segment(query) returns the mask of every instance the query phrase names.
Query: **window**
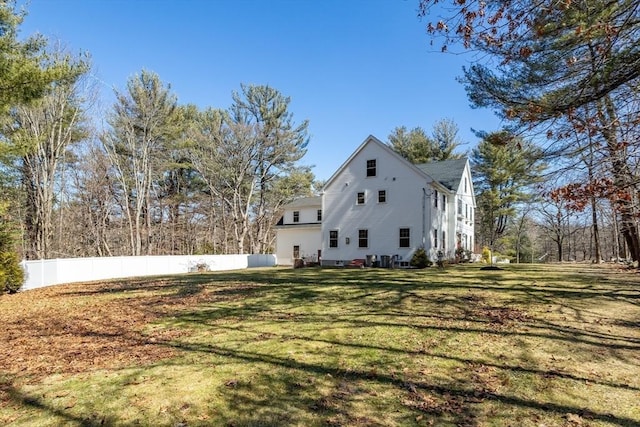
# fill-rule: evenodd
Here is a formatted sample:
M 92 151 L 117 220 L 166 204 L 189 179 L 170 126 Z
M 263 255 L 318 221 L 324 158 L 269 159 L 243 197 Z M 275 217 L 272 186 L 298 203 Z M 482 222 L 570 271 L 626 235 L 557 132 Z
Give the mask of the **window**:
M 358 192 L 357 195 L 357 199 L 356 203 L 359 205 L 361 205 L 365 204 L 365 192 Z
M 461 199 L 458 199 L 458 215 L 461 216 L 462 216 L 462 206 L 463 204 Z
M 329 247 L 332 248 L 337 248 L 338 246 L 338 230 L 331 230 L 329 233 Z
M 402 248 L 406 248 L 410 247 L 410 229 L 408 228 L 400 228 L 399 231 L 399 247 Z
M 376 175 L 376 161 L 377 160 L 373 159 L 371 160 L 367 160 L 366 165 L 366 176 L 369 177 L 375 177 Z
M 294 211 L 293 214 L 293 221 L 294 223 L 298 223 L 300 218 L 300 212 L 298 211 Z
M 295 259 L 299 259 L 300 257 L 300 246 L 296 245 L 294 245 L 293 248 L 293 258 Z
M 438 247 L 438 230 L 436 229 L 434 229 L 433 236 L 434 240 L 434 244 L 433 247 L 436 248 Z
M 446 211 L 446 195 L 444 194 L 442 194 L 442 210 L 445 211 Z
M 319 209 L 317 211 L 317 221 L 322 221 L 322 211 L 323 210 Z
M 442 231 L 442 249 L 445 250 L 446 250 L 446 236 L 445 231 Z
M 362 230 L 358 230 L 358 234 L 359 238 L 358 247 L 361 248 L 367 248 L 368 246 L 368 230 L 366 229 L 360 229 Z
M 386 203 L 386 190 L 379 190 L 378 193 L 378 203 Z
M 436 190 L 434 190 L 434 208 L 438 209 L 438 191 Z
M 465 177 L 464 186 L 464 190 L 465 194 L 467 193 L 468 189 L 468 181 L 467 177 Z

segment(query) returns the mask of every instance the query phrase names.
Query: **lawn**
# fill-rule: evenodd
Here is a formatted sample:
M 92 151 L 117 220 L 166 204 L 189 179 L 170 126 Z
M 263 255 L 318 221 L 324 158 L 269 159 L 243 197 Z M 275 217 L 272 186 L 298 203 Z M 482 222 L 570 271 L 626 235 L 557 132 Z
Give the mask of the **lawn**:
M 0 425 L 31 426 L 149 425 L 156 426 L 545 426 L 640 426 L 640 273 L 609 265 L 561 264 L 506 266 L 502 271 L 484 271 L 477 265 L 451 266 L 444 270 L 262 269 L 64 285 L 0 297 Z

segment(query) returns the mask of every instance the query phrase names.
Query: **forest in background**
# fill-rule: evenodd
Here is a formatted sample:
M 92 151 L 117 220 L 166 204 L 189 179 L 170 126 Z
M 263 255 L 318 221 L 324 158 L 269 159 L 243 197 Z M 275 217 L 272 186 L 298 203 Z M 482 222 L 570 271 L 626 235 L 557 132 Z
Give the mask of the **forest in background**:
M 232 94 L 232 106 L 203 108 L 180 104 L 170 85 L 150 70 L 141 70 L 116 92 L 116 101 L 98 121 L 94 112 L 98 92 L 88 77 L 92 66 L 88 55 L 72 55 L 38 35 L 20 42 L 15 35 L 24 17 L 12 1 L 0 5 L 0 70 L 4 87 L 0 95 L 0 247 L 16 246 L 19 258 L 34 259 L 92 256 L 213 253 L 269 253 L 274 249 L 274 229 L 283 205 L 296 198 L 317 193 L 322 185 L 302 161 L 310 141 L 307 120 L 295 121 L 289 98 L 270 86 L 240 84 L 240 90 Z M 422 129 L 395 128 L 389 136 L 388 145 L 414 163 L 468 154 L 472 162 L 477 200 L 476 242 L 518 261 L 638 259 L 639 136 L 638 57 L 638 11 L 631 1 L 586 8 L 584 1 L 557 7 L 542 1 L 538 9 L 525 8 L 521 2 L 455 4 L 458 13 L 427 27 L 433 35 L 443 35 L 443 50 L 455 41 L 501 61 L 499 66 L 478 63 L 466 70 L 463 80 L 474 106 L 494 108 L 511 124 L 502 130 L 477 133 L 480 143 L 469 153 L 457 153 L 456 124 L 447 119 L 435 124 L 432 136 Z M 430 1 L 422 0 L 422 13 L 427 17 Z M 542 16 L 538 10 L 553 10 Z

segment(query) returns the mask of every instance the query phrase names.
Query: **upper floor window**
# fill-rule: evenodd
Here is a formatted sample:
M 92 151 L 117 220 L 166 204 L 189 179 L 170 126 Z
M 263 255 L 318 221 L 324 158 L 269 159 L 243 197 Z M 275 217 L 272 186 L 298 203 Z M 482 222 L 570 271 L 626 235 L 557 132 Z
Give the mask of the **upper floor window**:
M 365 192 L 358 192 L 357 194 L 357 198 L 356 202 L 358 205 L 362 205 L 365 204 Z
M 464 184 L 464 190 L 465 194 L 467 193 L 468 189 L 468 181 L 467 177 L 465 177 Z
M 298 223 L 300 219 L 300 212 L 298 211 L 294 211 L 293 214 L 293 221 L 294 223 Z
M 332 248 L 337 248 L 338 246 L 338 230 L 331 230 L 329 233 L 329 247 Z
M 408 228 L 400 228 L 399 231 L 399 247 L 402 248 L 406 248 L 410 247 L 410 229 Z
M 446 195 L 444 194 L 442 194 L 442 210 L 445 211 L 446 211 Z
M 359 239 L 358 246 L 360 248 L 367 248 L 368 246 L 368 230 L 366 229 L 359 229 L 358 232 Z
M 463 203 L 461 199 L 458 199 L 458 215 L 461 216 L 462 216 L 463 210 Z
M 386 203 L 386 190 L 379 190 L 378 193 L 378 203 Z
M 375 177 L 376 175 L 376 161 L 377 160 L 373 159 L 371 160 L 367 160 L 366 165 L 366 176 L 369 177 Z
M 317 211 L 317 221 L 322 221 L 322 211 L 323 210 L 319 209 Z
M 434 190 L 434 208 L 438 209 L 438 196 L 439 198 L 438 192 L 437 190 Z

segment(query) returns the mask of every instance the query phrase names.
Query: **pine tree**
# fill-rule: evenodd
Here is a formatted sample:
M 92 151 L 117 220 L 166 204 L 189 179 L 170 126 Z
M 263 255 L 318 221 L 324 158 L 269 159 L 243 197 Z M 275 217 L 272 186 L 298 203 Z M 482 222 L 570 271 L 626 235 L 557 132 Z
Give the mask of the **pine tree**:
M 14 232 L 11 221 L 7 213 L 9 204 L 6 202 L 0 202 L 0 293 L 6 292 L 13 293 L 18 292 L 24 281 L 24 272 L 19 262 L 18 255 L 15 248 L 16 244 L 15 232 Z

